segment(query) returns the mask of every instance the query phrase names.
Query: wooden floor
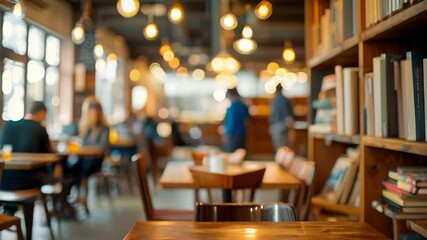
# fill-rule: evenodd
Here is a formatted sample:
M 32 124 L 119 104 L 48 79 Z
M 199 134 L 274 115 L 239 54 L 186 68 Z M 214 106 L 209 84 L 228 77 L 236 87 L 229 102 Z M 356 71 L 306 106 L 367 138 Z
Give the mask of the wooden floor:
M 96 193 L 96 179 L 92 179 L 90 183 L 91 189 L 89 199 L 89 206 L 91 213 L 88 217 L 81 221 L 62 219 L 60 229 L 55 218 L 52 220 L 55 234 L 57 239 L 68 240 L 81 240 L 88 239 L 93 240 L 122 239 L 136 221 L 144 220 L 144 216 L 140 199 L 135 185 L 134 193 L 130 193 L 124 181 L 120 181 L 121 193 L 113 192 L 117 188 L 112 187 L 113 189 L 112 197 L 107 197 L 107 195 L 102 193 Z M 157 187 L 153 192 L 154 203 L 156 207 L 163 208 L 175 208 L 178 206 L 185 209 L 193 209 L 194 201 L 194 194 L 192 190 L 174 190 L 160 189 Z M 39 203 L 35 210 L 35 221 L 33 227 L 33 240 L 50 240 L 48 229 L 44 224 L 44 217 L 43 210 Z M 278 201 L 279 197 L 278 191 L 272 190 L 259 190 L 256 195 L 256 201 L 262 201 L 267 202 Z M 4 231 L 0 233 L 0 240 L 16 240 L 15 233 Z M 214 191 L 214 199 L 220 202 L 221 196 L 220 191 Z M 22 218 L 22 212 L 18 215 Z M 154 189 L 151 182 L 151 189 Z

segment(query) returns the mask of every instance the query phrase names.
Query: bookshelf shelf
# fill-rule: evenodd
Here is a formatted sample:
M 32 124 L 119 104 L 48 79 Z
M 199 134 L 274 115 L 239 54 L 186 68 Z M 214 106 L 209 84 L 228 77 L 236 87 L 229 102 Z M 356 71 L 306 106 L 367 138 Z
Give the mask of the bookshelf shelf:
M 424 25 L 427 20 L 427 1 L 422 1 L 402 10 L 395 14 L 366 29 L 361 35 L 363 41 L 373 40 L 390 39 L 396 38 L 396 33 L 399 32 L 400 37 L 407 37 L 406 33 L 414 33 L 413 29 L 416 29 Z
M 348 62 L 343 65 L 348 65 L 357 64 L 357 58 L 348 58 L 352 56 L 357 55 L 358 47 L 357 48 L 359 39 L 357 35 L 344 41 L 342 45 L 334 48 L 324 53 L 315 56 L 310 59 L 307 64 L 309 68 L 326 69 L 332 67 L 338 64 L 343 64 L 343 62 Z
M 311 204 L 315 205 L 329 211 L 331 211 L 344 214 L 351 215 L 359 216 L 360 214 L 360 208 L 352 206 L 336 204 L 328 202 L 321 197 L 320 196 L 316 196 L 311 199 Z
M 402 213 L 396 212 L 392 210 L 386 206 L 384 206 L 381 212 L 380 210 L 376 209 L 379 213 L 383 213 L 386 216 L 392 219 L 399 220 L 408 220 L 423 219 L 427 219 L 427 214 L 415 214 L 417 213 L 412 214 Z
M 362 139 L 363 145 L 367 146 L 385 149 L 402 152 L 410 153 L 425 156 L 427 156 L 427 142 L 421 142 L 409 141 L 401 139 L 380 138 L 370 137 L 364 136 Z
M 347 144 L 358 145 L 360 144 L 360 137 L 359 135 L 351 136 L 339 135 L 335 134 L 331 134 L 317 133 L 313 132 L 312 135 L 314 138 L 319 139 L 323 139 L 327 142 L 331 142 L 332 141 L 334 142 Z

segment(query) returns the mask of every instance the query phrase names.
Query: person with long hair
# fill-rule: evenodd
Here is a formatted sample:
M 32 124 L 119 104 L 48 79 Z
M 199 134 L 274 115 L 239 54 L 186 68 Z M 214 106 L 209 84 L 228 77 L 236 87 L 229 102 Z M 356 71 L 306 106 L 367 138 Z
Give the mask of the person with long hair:
M 91 146 L 98 147 L 102 148 L 104 153 L 108 149 L 109 145 L 109 127 L 101 105 L 97 99 L 93 95 L 85 99 L 82 105 L 82 109 L 81 116 L 80 120 L 78 124 L 79 136 L 81 138 L 83 146 Z M 100 170 L 104 156 L 99 156 L 95 157 L 85 157 L 84 159 L 80 159 L 79 165 L 81 166 L 79 171 L 80 179 L 89 177 L 91 174 Z

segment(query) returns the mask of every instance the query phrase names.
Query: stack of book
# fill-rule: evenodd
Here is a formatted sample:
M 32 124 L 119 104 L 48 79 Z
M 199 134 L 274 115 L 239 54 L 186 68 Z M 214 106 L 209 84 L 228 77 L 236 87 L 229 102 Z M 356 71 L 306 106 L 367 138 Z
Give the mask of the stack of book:
M 335 74 L 330 74 L 323 77 L 322 82 L 321 89 L 318 95 L 318 99 L 313 101 L 312 107 L 316 109 L 316 113 L 313 130 L 315 128 L 317 132 L 327 133 L 331 133 L 332 125 L 334 121 L 336 112 L 334 107 L 336 99 L 336 90 L 335 92 L 336 85 L 336 81 Z
M 357 34 L 357 24 L 358 0 L 331 0 L 329 8 L 325 9 L 324 14 L 319 19 L 315 19 L 312 29 L 313 35 L 313 47 L 315 54 L 320 54 L 329 50 L 343 43 L 343 41 Z
M 388 176 L 388 180 L 383 182 L 384 189 L 382 191 L 382 202 L 388 205 L 391 210 L 401 213 L 427 213 L 427 167 L 413 166 L 401 166 L 394 170 L 389 170 Z
M 365 132 L 367 136 L 384 137 L 397 137 L 408 140 L 415 141 L 426 141 L 427 129 L 426 131 L 427 99 L 424 93 L 427 93 L 427 52 L 421 52 L 411 51 L 406 53 L 406 59 L 401 55 L 397 55 L 384 53 L 377 57 L 373 58 L 373 72 L 365 74 L 365 104 L 364 108 L 365 114 Z
M 369 1 L 365 1 L 365 23 L 366 27 L 368 27 L 397 12 L 401 9 L 406 7 L 418 1 L 414 0 L 371 0 Z

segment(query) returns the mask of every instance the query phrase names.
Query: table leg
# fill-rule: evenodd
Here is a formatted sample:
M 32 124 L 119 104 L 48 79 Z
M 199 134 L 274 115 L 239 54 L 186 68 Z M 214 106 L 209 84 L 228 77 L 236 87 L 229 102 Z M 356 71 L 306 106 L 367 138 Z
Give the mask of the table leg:
M 223 201 L 224 203 L 231 202 L 232 202 L 232 190 L 230 189 L 225 189 L 221 190 L 223 191 Z
M 31 240 L 32 238 L 32 232 L 33 218 L 34 204 L 34 200 L 23 205 L 24 211 L 25 224 L 26 232 L 26 238 L 27 240 Z

